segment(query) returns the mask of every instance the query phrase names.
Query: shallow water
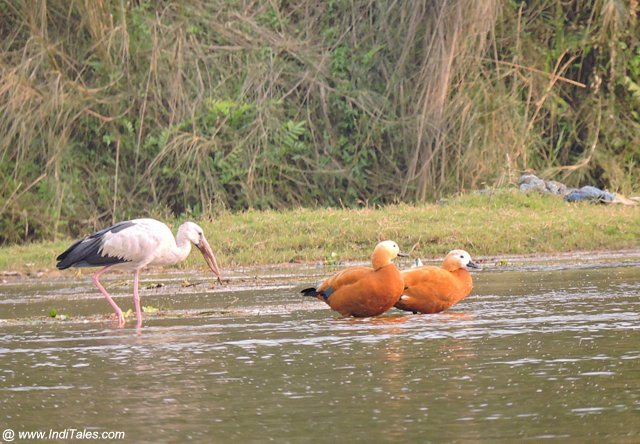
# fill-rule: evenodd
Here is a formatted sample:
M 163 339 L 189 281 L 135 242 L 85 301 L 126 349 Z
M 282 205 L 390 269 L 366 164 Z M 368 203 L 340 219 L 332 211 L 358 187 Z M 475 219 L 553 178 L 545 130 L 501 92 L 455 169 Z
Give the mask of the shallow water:
M 0 285 L 0 432 L 9 427 L 17 431 L 124 431 L 128 442 L 176 442 L 190 439 L 207 442 L 315 441 L 489 441 L 554 438 L 563 440 L 632 442 L 640 440 L 640 270 L 638 262 L 605 265 L 490 268 L 475 274 L 474 294 L 449 311 L 436 315 L 408 315 L 394 309 L 378 319 L 338 319 L 322 302 L 299 296 L 299 289 L 331 270 L 300 269 L 231 275 L 231 283 L 212 287 L 210 276 L 172 273 L 143 276 L 142 304 L 160 308 L 159 313 L 146 313 L 143 331 L 112 328 L 108 303 L 92 288 L 88 275 L 42 280 L 18 280 Z M 123 309 L 133 306 L 127 275 L 103 279 Z M 51 307 L 68 316 L 66 321 L 46 318 Z M 161 288 L 143 288 L 161 283 Z

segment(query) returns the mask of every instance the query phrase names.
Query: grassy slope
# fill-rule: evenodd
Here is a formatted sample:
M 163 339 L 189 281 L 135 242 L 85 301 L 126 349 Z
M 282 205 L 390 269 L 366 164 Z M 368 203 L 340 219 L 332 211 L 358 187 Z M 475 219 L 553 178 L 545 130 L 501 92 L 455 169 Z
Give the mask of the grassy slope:
M 394 239 L 415 257 L 440 257 L 450 249 L 463 248 L 476 255 L 565 252 L 569 251 L 640 248 L 640 207 L 584 204 L 569 204 L 556 197 L 520 194 L 516 190 L 489 195 L 475 194 L 463 196 L 438 205 L 394 205 L 381 208 L 349 209 L 300 209 L 285 211 L 252 211 L 222 214 L 211 221 L 200 221 L 221 264 L 225 267 L 249 265 L 330 260 L 366 260 L 376 242 L 382 239 Z M 55 256 L 69 245 L 71 240 L 0 248 L 0 270 L 34 270 L 55 268 Z M 200 267 L 204 264 L 198 254 L 192 254 L 183 267 Z

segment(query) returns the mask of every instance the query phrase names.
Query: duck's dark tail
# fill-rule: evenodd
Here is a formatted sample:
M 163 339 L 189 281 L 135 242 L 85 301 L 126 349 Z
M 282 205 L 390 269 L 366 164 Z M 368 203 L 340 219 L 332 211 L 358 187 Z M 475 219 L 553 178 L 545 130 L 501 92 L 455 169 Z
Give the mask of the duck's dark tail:
M 318 293 L 317 294 L 317 289 L 314 287 L 310 287 L 302 290 L 301 292 L 304 296 L 317 297 Z
M 315 287 L 310 287 L 301 291 L 301 292 L 304 296 L 317 297 L 321 296 L 324 300 L 325 301 L 327 301 L 329 297 L 334 291 L 335 290 L 331 287 L 325 288 L 324 290 L 320 291 Z

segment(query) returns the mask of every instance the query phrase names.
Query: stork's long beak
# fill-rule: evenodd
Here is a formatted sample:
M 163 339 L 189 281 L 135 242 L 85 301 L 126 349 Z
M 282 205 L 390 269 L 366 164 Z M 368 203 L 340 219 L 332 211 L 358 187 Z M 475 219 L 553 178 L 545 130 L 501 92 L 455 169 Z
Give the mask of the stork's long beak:
M 201 240 L 196 246 L 201 252 L 203 256 L 209 267 L 216 276 L 219 283 L 221 283 L 221 272 L 211 248 L 207 240 L 203 236 Z

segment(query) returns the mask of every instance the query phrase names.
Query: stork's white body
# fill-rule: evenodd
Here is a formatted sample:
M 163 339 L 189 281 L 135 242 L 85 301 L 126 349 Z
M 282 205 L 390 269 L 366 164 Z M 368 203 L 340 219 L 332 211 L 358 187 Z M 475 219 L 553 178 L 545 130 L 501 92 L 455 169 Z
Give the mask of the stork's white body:
M 176 239 L 166 224 L 153 219 L 135 219 L 131 221 L 134 225 L 116 233 L 110 232 L 105 233 L 101 251 L 102 255 L 124 259 L 126 262 L 119 263 L 112 266 L 113 269 L 128 270 L 134 270 L 143 268 L 149 265 L 172 265 L 184 261 L 191 251 L 191 243 L 187 238 Z

